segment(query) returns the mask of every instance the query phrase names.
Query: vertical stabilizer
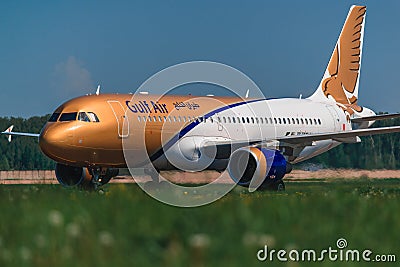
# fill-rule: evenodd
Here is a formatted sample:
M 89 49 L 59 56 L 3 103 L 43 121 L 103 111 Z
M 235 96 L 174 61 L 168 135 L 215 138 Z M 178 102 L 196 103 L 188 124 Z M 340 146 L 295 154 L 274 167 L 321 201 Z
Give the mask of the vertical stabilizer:
M 308 98 L 315 101 L 326 101 L 333 100 L 351 114 L 362 109 L 357 105 L 358 95 L 360 70 L 362 54 L 362 50 L 366 10 L 366 6 L 352 6 L 346 19 L 332 55 L 320 84 L 314 94 Z

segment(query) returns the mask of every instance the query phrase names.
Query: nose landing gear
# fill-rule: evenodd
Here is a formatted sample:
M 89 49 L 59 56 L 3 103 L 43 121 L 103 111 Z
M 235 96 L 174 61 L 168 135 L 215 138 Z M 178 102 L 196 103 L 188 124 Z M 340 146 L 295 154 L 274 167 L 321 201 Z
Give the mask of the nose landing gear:
M 114 177 L 118 175 L 119 171 L 119 169 L 110 168 L 93 167 L 89 168 L 88 167 L 89 172 L 92 176 L 92 178 L 91 182 L 95 190 L 106 184 Z

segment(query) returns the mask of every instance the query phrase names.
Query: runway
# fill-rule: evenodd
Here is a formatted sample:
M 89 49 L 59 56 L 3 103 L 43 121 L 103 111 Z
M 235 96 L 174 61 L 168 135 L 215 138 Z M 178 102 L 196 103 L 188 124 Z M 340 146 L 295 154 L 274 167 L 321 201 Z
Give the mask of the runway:
M 329 180 L 342 179 L 373 178 L 377 179 L 400 178 L 400 170 L 363 170 L 341 169 L 321 169 L 323 170 L 314 171 L 294 170 L 285 176 L 284 180 L 290 182 L 303 181 L 324 181 L 329 182 Z M 30 171 L 0 171 L 0 184 L 58 184 L 54 171 L 46 170 L 34 170 Z M 161 171 L 161 177 L 172 182 L 180 184 L 203 184 L 212 182 L 218 179 L 217 183 L 232 183 L 232 181 L 226 172 L 220 173 L 213 171 L 206 171 L 193 173 L 173 171 Z M 127 170 L 120 171 L 122 174 L 112 179 L 110 183 L 133 183 L 150 181 L 151 180 L 149 176 L 143 174 L 143 170 L 139 169 L 134 171 L 134 175 L 132 177 Z

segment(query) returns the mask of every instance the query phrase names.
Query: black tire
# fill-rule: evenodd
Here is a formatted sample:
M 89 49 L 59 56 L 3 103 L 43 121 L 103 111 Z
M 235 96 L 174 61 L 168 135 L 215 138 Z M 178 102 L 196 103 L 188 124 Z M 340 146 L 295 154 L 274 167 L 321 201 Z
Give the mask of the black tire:
M 257 190 L 258 191 L 285 191 L 285 185 L 283 181 L 281 180 L 270 184 L 265 185 L 261 185 Z
M 275 191 L 285 191 L 285 185 L 283 181 L 281 180 L 273 184 L 272 185 L 272 190 Z

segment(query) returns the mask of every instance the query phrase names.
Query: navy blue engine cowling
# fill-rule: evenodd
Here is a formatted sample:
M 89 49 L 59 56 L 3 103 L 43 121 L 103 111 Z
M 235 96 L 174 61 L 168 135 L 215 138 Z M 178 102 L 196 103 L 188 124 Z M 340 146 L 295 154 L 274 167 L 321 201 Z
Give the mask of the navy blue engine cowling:
M 237 150 L 232 154 L 228 166 L 228 171 L 231 177 L 238 185 L 245 186 L 249 186 L 252 180 L 259 181 L 263 185 L 276 182 L 282 179 L 287 172 L 287 163 L 280 151 L 256 147 L 245 147 Z
M 268 172 L 266 178 L 276 180 L 281 180 L 285 176 L 287 168 L 287 163 L 283 155 L 277 150 L 272 150 L 264 148 L 259 149 L 261 150 L 267 160 L 267 165 L 271 167 Z

